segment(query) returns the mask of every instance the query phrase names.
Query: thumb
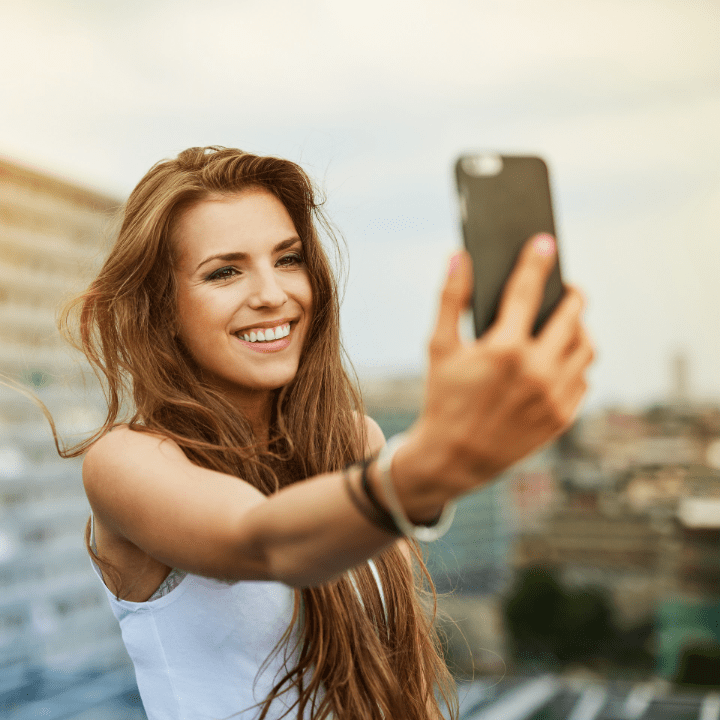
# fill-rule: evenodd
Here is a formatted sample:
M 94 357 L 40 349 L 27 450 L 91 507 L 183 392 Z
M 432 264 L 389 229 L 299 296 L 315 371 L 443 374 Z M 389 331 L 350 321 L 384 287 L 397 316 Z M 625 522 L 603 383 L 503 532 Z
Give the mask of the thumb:
M 473 282 L 471 260 L 467 252 L 461 250 L 452 255 L 449 262 L 447 275 L 440 299 L 440 304 L 436 324 L 431 341 L 431 355 L 443 354 L 457 346 L 460 342 L 458 326 L 461 315 L 469 305 L 471 299 Z

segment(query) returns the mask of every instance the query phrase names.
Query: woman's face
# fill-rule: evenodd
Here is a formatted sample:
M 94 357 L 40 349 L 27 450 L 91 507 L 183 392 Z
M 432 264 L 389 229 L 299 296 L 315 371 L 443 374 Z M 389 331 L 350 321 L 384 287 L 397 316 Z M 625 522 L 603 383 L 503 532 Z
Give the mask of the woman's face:
M 282 202 L 267 190 L 252 188 L 238 194 L 205 200 L 191 207 L 180 217 L 172 236 L 179 256 L 176 269 L 177 291 L 178 335 L 195 360 L 203 369 L 208 380 L 240 401 L 283 386 L 294 378 L 312 317 L 312 293 L 308 272 L 303 259 L 303 247 L 292 220 Z

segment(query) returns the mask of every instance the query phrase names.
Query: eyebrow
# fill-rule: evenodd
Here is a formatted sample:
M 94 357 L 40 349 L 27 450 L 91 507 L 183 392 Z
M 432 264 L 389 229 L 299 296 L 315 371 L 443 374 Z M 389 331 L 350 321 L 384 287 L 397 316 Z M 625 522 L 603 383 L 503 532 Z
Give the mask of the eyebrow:
M 242 261 L 248 259 L 248 254 L 243 252 L 232 252 L 230 253 L 223 253 L 210 256 L 202 261 L 196 268 L 196 272 L 204 265 L 214 260 L 231 261 Z M 302 242 L 300 238 L 296 236 L 278 243 L 273 249 L 273 254 L 280 252 Z

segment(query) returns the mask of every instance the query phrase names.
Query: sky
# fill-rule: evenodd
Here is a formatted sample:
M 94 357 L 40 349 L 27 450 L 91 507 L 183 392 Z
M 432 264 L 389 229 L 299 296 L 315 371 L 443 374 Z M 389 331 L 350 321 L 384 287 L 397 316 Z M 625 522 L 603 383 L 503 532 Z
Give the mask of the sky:
M 681 352 L 687 356 L 692 399 L 720 401 L 720 32 L 720 0 L 443 0 L 366 0 L 362 3 L 324 0 L 173 0 L 28 0 L 22 3 L 0 0 L 0 155 L 124 198 L 151 165 L 190 146 L 217 144 L 286 157 L 304 166 L 326 193 L 326 210 L 347 242 L 349 261 L 342 316 L 345 345 L 361 376 L 423 372 L 447 258 L 461 242 L 452 168 L 457 155 L 477 150 L 543 156 L 550 166 L 563 274 L 587 296 L 586 322 L 597 350 L 585 407 L 643 406 L 669 397 L 672 356 Z

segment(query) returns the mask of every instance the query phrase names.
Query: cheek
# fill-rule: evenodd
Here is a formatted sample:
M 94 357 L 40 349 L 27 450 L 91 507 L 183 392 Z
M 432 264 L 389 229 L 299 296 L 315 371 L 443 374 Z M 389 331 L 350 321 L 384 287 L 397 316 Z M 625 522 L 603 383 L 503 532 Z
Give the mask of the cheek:
M 182 292 L 178 292 L 176 304 L 176 315 L 175 320 L 178 333 L 181 337 L 187 336 L 188 327 L 194 314 L 193 311 L 193 305 L 187 293 L 180 291 Z
M 296 292 L 296 296 L 301 302 L 306 313 L 311 316 L 314 308 L 313 293 L 311 282 L 309 276 L 305 275 L 299 284 Z
M 188 290 L 178 293 L 176 308 L 176 326 L 181 337 L 190 338 L 207 330 L 212 324 L 216 324 L 220 315 L 219 310 L 203 296 Z
M 312 290 L 308 285 L 305 304 L 306 311 L 311 319 L 314 311 L 314 306 Z

